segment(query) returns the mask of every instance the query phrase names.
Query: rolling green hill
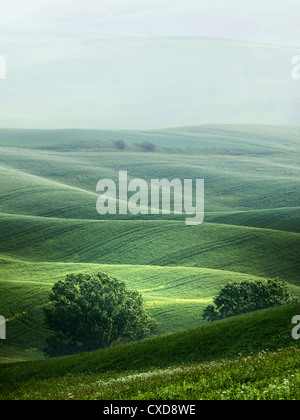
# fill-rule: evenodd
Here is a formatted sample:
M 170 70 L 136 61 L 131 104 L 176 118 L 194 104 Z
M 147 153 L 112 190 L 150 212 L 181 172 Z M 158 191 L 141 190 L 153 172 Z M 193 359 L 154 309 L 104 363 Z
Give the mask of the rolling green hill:
M 236 317 L 182 332 L 170 334 L 112 349 L 93 352 L 70 357 L 8 365 L 3 365 L 0 369 L 1 399 L 71 399 L 183 399 L 220 398 L 222 392 L 224 399 L 239 398 L 299 398 L 299 347 L 291 336 L 291 320 L 294 313 L 299 313 L 300 308 L 299 303 Z
M 120 278 L 126 282 L 129 288 L 140 291 L 143 295 L 146 308 L 152 316 L 160 322 L 161 333 L 167 333 L 173 331 L 178 331 L 197 326 L 203 323 L 202 314 L 203 309 L 212 302 L 213 298 L 224 285 L 231 281 L 253 280 L 258 278 L 250 275 L 227 271 L 187 267 L 167 267 L 139 265 L 108 265 L 73 263 L 33 263 L 26 261 L 0 258 L 1 276 L 0 290 L 2 302 L 2 311 L 6 314 L 9 331 L 9 346 L 0 345 L 1 352 L 0 363 L 6 362 L 12 350 L 24 348 L 23 358 L 27 359 L 38 358 L 42 356 L 41 350 L 45 344 L 46 332 L 43 326 L 43 307 L 47 302 L 54 282 L 64 279 L 68 273 L 93 273 L 104 272 Z M 300 287 L 295 287 L 294 292 L 300 295 Z M 35 334 L 38 329 L 39 335 Z
M 99 219 L 99 215 L 95 212 L 96 185 L 100 178 L 111 178 L 117 181 L 119 170 L 128 170 L 129 179 L 140 177 L 148 181 L 153 178 L 186 179 L 204 178 L 206 183 L 205 212 L 226 212 L 300 207 L 300 201 L 298 192 L 299 168 L 298 164 L 299 144 L 299 129 L 292 127 L 259 127 L 205 126 L 191 129 L 165 130 L 150 132 L 133 132 L 48 131 L 14 131 L 0 130 L 0 157 L 1 183 L 0 210 L 4 212 L 42 216 L 85 219 Z M 139 146 L 144 140 L 152 141 L 157 148 L 155 153 L 142 152 Z M 113 140 L 122 138 L 127 146 L 124 151 L 115 150 Z M 89 148 L 89 139 L 96 136 L 99 148 Z M 55 149 L 38 149 L 38 141 Z M 66 149 L 55 148 L 55 144 L 69 144 Z M 81 149 L 76 148 L 77 137 L 82 145 Z M 108 147 L 101 146 L 103 142 L 108 142 Z
M 231 225 L 208 223 L 190 228 L 182 222 L 170 221 L 99 221 L 59 219 L 0 214 L 1 233 L 0 246 L 0 253 L 6 256 L 15 256 L 33 261 L 96 263 L 100 264 L 174 266 L 186 266 L 207 268 L 231 271 L 266 277 L 281 277 L 295 284 L 299 284 L 299 233 Z
M 203 324 L 202 311 L 224 285 L 231 281 L 257 278 L 278 277 L 288 281 L 294 294 L 300 296 L 299 268 L 300 233 L 299 142 L 299 127 L 251 126 L 205 126 L 149 131 L 43 130 L 0 130 L 0 313 L 8 319 L 8 340 L 0 345 L 0 362 L 43 358 L 42 349 L 47 332 L 43 326 L 42 310 L 54 282 L 71 272 L 92 272 L 105 271 L 126 281 L 129 287 L 142 291 L 147 309 L 161 324 L 162 333 L 180 331 Z M 119 170 L 127 170 L 130 179 L 139 177 L 148 181 L 153 178 L 205 179 L 205 224 L 194 227 L 186 227 L 182 216 L 114 216 L 100 217 L 96 211 L 96 184 L 100 178 L 111 178 L 117 181 Z M 141 144 L 145 141 L 153 142 L 156 147 L 153 153 L 142 151 Z M 125 150 L 119 150 L 114 142 L 121 139 L 125 141 Z
M 130 150 L 141 151 L 137 146 L 145 140 L 153 141 L 161 152 L 165 151 L 175 153 L 190 154 L 196 151 L 207 154 L 222 154 L 226 151 L 235 155 L 239 153 L 259 155 L 270 154 L 280 154 L 287 151 L 299 150 L 299 126 L 230 125 L 206 125 L 158 130 L 139 131 L 121 130 L 116 131 L 100 130 L 42 130 L 0 129 L 0 146 L 23 149 L 59 151 L 79 151 L 94 150 L 116 149 L 112 142 L 123 138 Z

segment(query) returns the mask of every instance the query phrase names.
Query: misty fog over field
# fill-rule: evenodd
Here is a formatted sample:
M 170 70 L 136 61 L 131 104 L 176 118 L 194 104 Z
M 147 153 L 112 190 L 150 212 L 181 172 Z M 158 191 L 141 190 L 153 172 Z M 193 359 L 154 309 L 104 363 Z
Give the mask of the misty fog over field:
M 300 11 L 298 1 L 275 0 L 271 6 L 268 0 L 251 2 L 176 0 L 105 0 L 97 1 L 61 0 L 29 1 L 14 0 L 1 4 L 0 27 L 0 53 L 7 61 L 7 80 L 0 80 L 0 127 L 5 128 L 86 128 L 109 129 L 151 129 L 190 125 L 227 123 L 232 124 L 299 124 L 299 82 L 291 78 L 292 58 L 300 52 L 298 16 Z

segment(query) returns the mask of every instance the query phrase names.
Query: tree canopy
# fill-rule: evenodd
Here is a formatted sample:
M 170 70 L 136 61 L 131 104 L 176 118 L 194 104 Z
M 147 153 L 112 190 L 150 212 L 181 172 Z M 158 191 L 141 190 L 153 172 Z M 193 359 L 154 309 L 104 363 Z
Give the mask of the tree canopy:
M 69 274 L 64 281 L 59 281 L 53 286 L 49 304 L 44 310 L 45 316 L 45 325 L 52 333 L 48 338 L 45 354 L 51 357 L 72 354 L 110 347 L 118 344 L 141 339 L 151 336 L 157 330 L 158 325 L 144 310 L 142 295 L 136 291 L 127 290 L 125 283 L 104 273 L 95 275 L 79 274 Z
M 289 290 L 288 284 L 282 280 L 276 279 L 261 279 L 263 280 L 251 281 L 233 282 L 226 285 L 214 299 L 214 305 L 210 305 L 206 307 L 203 313 L 204 320 L 213 321 L 222 319 L 257 310 L 270 308 L 270 307 L 283 305 L 296 302 L 296 298 L 292 296 Z

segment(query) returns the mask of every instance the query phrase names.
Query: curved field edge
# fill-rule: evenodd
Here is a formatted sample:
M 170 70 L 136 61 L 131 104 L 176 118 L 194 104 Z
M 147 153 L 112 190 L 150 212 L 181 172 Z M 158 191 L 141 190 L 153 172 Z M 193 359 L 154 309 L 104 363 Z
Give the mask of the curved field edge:
M 1 237 L 0 242 L 0 253 L 6 256 L 34 261 L 95 263 L 100 264 L 119 265 L 188 266 L 225 270 L 263 277 L 279 277 L 295 285 L 299 284 L 299 276 L 300 264 L 299 259 L 300 235 L 296 233 L 249 227 L 205 223 L 201 226 L 187 227 L 181 222 L 170 223 L 142 221 L 87 221 L 6 215 L 0 214 Z
M 281 179 L 271 164 L 272 176 L 263 175 L 265 160 L 259 164 L 255 161 L 251 163 L 244 163 L 246 167 L 236 174 L 224 172 L 219 167 L 207 168 L 204 172 L 202 165 L 200 173 L 198 162 L 189 161 L 181 164 L 180 175 L 182 179 L 196 179 L 200 177 L 205 179 L 205 210 L 207 220 L 213 222 L 216 214 L 216 222 L 267 228 L 299 232 L 299 214 L 297 210 L 299 206 L 299 173 L 293 164 L 278 168 L 284 172 Z M 61 173 L 59 178 L 52 178 L 50 167 L 53 162 L 46 159 L 43 166 L 44 171 L 37 171 L 38 175 L 30 173 L 40 167 L 42 163 L 29 161 L 30 167 L 27 172 L 11 168 L 0 166 L 0 211 L 4 213 L 58 218 L 100 220 L 136 220 L 138 216 L 129 214 L 123 216 L 119 215 L 99 216 L 96 210 L 96 203 L 99 196 L 96 192 L 97 180 L 106 177 L 111 177 L 118 185 L 119 169 L 125 164 L 120 161 L 116 164 L 112 156 L 107 156 L 105 160 L 111 161 L 111 165 L 96 172 L 92 162 L 90 170 L 94 173 L 88 175 L 85 170 L 80 176 L 80 180 L 73 185 L 73 168 L 78 166 L 82 168 L 83 164 L 74 160 L 69 167 L 64 164 L 61 157 L 56 158 L 60 161 L 60 169 L 51 169 L 56 173 Z M 178 162 L 171 168 L 172 162 L 166 164 L 165 159 L 162 155 L 161 161 L 155 169 L 150 174 L 151 166 L 147 170 L 146 180 L 150 185 L 152 177 L 167 178 L 178 177 Z M 137 219 L 161 220 L 162 216 L 152 215 L 150 207 L 147 215 L 139 215 Z M 186 216 L 172 215 L 163 215 L 163 220 L 178 220 L 185 221 Z M 231 168 L 236 166 L 236 161 L 224 163 L 220 157 L 222 164 Z M 259 173 L 250 177 L 248 173 L 251 169 Z M 296 172 L 290 177 L 285 176 L 285 171 Z M 144 177 L 140 167 L 137 176 Z M 49 177 L 43 172 L 49 169 Z M 136 170 L 138 161 L 132 170 Z M 252 169 L 260 165 L 261 169 Z M 109 167 L 117 165 L 114 170 Z M 127 156 L 127 160 L 131 161 L 131 157 Z M 205 165 L 211 165 L 211 160 Z M 262 212 L 261 218 L 257 216 Z M 145 157 L 141 156 L 139 161 Z M 103 157 L 99 156 L 102 162 Z
M 189 368 L 196 364 L 208 363 L 226 361 L 224 367 L 232 367 L 230 360 L 240 357 L 249 357 L 261 352 L 272 352 L 293 347 L 297 347 L 298 351 L 291 349 L 295 365 L 290 365 L 290 373 L 293 368 L 299 369 L 299 345 L 292 337 L 292 318 L 300 312 L 300 303 L 286 306 L 274 308 L 228 319 L 178 333 L 169 334 L 120 347 L 67 357 L 40 361 L 20 363 L 0 366 L 1 398 L 10 397 L 25 397 L 29 399 L 40 398 L 47 398 L 47 393 L 55 383 L 60 385 L 57 389 L 63 393 L 66 399 L 65 391 L 70 389 L 70 382 L 73 382 L 73 392 L 79 392 L 87 384 L 95 383 L 96 375 L 99 381 L 105 382 L 118 377 L 123 377 L 128 380 L 129 375 L 160 369 Z M 254 382 L 257 375 L 263 380 L 265 369 L 248 372 L 243 364 L 238 371 L 240 376 L 247 377 L 247 382 Z M 155 393 L 153 387 L 148 389 L 149 393 L 143 396 L 155 398 L 159 396 L 167 399 L 167 395 Z M 138 397 L 142 400 L 143 394 L 138 396 L 135 389 L 131 395 L 122 394 L 122 398 Z M 275 362 L 273 368 L 274 380 L 283 380 L 282 373 L 274 371 Z M 168 388 L 168 392 L 172 392 L 172 383 L 169 379 L 165 384 Z M 114 397 L 104 391 L 98 398 Z M 128 393 L 133 390 L 129 383 L 126 388 Z M 299 371 L 292 371 L 296 376 L 299 383 Z M 287 358 L 283 357 L 283 363 L 288 364 Z M 169 398 L 176 398 L 175 394 L 169 394 Z M 215 388 L 207 383 L 206 388 Z M 197 389 L 194 397 L 199 397 Z M 160 380 L 164 382 L 163 373 Z M 218 374 L 222 375 L 223 367 Z M 177 397 L 188 397 L 184 394 Z M 284 370 L 286 375 L 287 369 L 285 365 Z M 223 390 L 227 389 L 224 382 Z M 180 376 L 176 375 L 180 383 Z M 252 367 L 257 364 L 253 362 Z M 186 388 L 182 391 L 187 392 Z

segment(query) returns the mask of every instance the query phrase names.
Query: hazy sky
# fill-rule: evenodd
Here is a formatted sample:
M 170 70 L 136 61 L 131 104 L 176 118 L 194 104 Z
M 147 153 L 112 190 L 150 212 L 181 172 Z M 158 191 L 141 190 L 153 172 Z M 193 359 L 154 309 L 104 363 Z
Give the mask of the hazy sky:
M 7 81 L 0 80 L 0 127 L 83 128 L 153 128 L 169 126 L 220 122 L 297 123 L 300 83 L 291 79 L 291 58 L 300 53 L 300 0 L 50 0 L 0 0 L 0 55 L 5 57 L 7 64 Z M 183 37 L 206 37 L 207 41 L 188 38 Z
M 87 20 L 92 21 L 91 27 L 112 34 L 149 35 L 211 36 L 216 37 L 238 39 L 258 42 L 273 43 L 277 45 L 300 46 L 300 0 L 167 0 L 1 0 L 0 23 L 13 25 L 14 27 L 48 25 L 77 24 Z

